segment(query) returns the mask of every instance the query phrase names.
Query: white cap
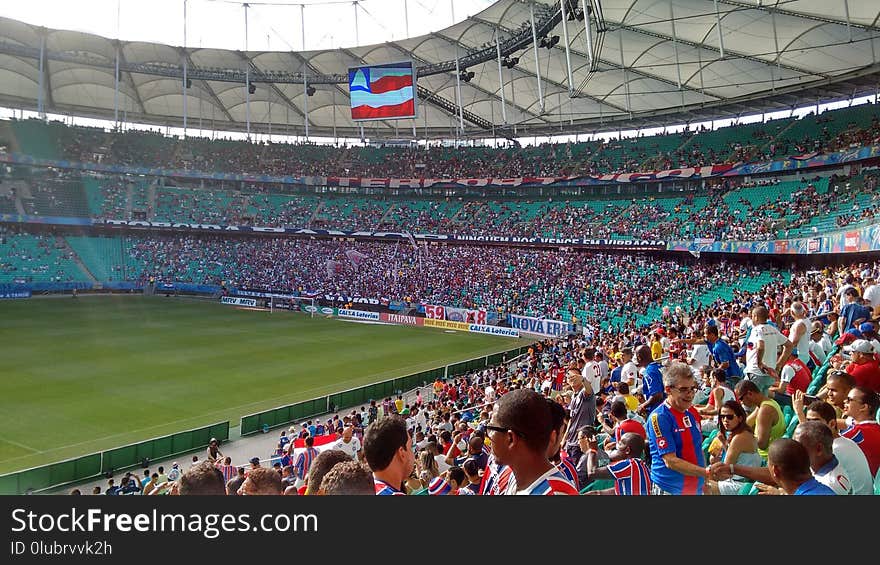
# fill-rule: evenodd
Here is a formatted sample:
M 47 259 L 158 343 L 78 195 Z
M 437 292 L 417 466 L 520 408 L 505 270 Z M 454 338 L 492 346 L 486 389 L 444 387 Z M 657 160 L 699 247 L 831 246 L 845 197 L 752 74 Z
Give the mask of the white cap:
M 871 342 L 867 340 L 862 339 L 858 339 L 853 341 L 850 347 L 851 351 L 863 353 L 868 354 L 874 354 L 874 348 Z

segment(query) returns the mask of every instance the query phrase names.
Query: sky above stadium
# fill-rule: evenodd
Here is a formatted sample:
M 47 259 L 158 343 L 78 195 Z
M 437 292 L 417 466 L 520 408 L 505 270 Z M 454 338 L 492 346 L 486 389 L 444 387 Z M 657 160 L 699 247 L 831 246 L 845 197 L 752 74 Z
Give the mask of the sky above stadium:
M 477 13 L 492 4 L 494 0 L 323 0 L 258 0 L 247 4 L 247 49 L 252 50 L 303 50 L 303 15 L 305 22 L 305 50 L 315 50 L 378 43 L 437 31 Z M 51 28 L 81 31 L 118 39 L 180 45 L 184 44 L 184 0 L 76 0 L 0 1 L 0 16 L 11 18 Z M 237 50 L 245 48 L 245 3 L 228 0 L 186 0 L 186 46 Z M 355 31 L 355 11 L 357 11 L 357 35 Z

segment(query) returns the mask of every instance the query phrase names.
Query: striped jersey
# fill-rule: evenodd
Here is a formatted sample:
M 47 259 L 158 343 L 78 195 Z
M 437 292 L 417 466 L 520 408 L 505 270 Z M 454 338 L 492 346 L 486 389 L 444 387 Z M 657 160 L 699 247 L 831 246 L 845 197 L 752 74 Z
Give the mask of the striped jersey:
M 294 466 L 298 477 L 304 480 L 308 473 L 311 465 L 313 461 L 317 456 L 319 452 L 313 447 L 306 449 L 298 454 L 295 461 Z
M 508 466 L 495 462 L 494 455 L 490 455 L 488 462 L 483 475 L 479 494 L 484 495 L 500 495 L 505 493 L 512 476 L 512 470 Z
M 576 467 L 570 458 L 564 456 L 556 466 L 557 468 L 570 483 L 579 491 L 580 487 Z
M 607 468 L 614 478 L 615 482 L 614 488 L 617 495 L 650 495 L 652 486 L 649 469 L 643 460 L 635 458 L 629 458 L 608 465 Z
M 880 423 L 868 420 L 856 423 L 840 433 L 841 436 L 848 438 L 855 442 L 864 453 L 869 465 L 872 476 L 877 476 L 880 465 Z
M 382 480 L 374 477 L 375 495 L 406 495 L 402 492 L 393 487 L 389 484 Z
M 682 459 L 700 467 L 706 467 L 702 447 L 701 417 L 695 408 L 691 406 L 685 413 L 672 408 L 668 402 L 664 402 L 650 413 L 646 427 L 651 455 L 651 481 L 667 492 L 674 494 L 702 494 L 704 478 L 686 475 L 668 468 L 662 456 L 671 452 Z
M 505 493 L 505 494 L 510 495 L 578 495 L 579 493 L 575 487 L 556 466 L 552 466 L 546 473 L 537 479 L 531 485 L 521 490 L 519 490 L 514 477 L 512 477 Z

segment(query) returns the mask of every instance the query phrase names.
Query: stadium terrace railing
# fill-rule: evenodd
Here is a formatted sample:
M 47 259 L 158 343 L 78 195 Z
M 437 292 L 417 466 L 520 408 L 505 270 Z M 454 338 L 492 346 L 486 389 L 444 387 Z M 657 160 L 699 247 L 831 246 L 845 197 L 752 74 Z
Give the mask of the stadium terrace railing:
M 528 351 L 530 344 L 502 352 L 476 358 L 417 373 L 335 393 L 329 395 L 244 416 L 241 418 L 240 429 L 241 436 L 245 436 L 305 419 L 361 405 L 373 399 L 377 400 L 430 384 L 439 378 L 445 379 L 462 375 L 472 371 L 499 364 L 504 358 L 511 359 Z
M 218 438 L 221 442 L 229 439 L 230 422 L 226 421 L 151 439 L 105 451 L 28 469 L 0 476 L 0 495 L 10 495 L 34 493 L 97 477 L 101 475 L 140 466 L 145 459 L 156 460 L 165 458 L 207 447 L 211 438 Z

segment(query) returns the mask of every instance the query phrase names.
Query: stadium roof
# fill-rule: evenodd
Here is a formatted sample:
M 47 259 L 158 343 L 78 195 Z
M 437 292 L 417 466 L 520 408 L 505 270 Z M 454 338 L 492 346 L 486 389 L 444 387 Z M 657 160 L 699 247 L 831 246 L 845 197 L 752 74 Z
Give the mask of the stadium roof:
M 523 136 L 597 132 L 698 121 L 764 111 L 774 111 L 877 92 L 880 83 L 878 5 L 872 1 L 785 0 L 566 0 L 566 20 L 557 1 L 500 0 L 480 13 L 443 30 L 422 36 L 374 45 L 318 51 L 247 52 L 121 41 L 79 32 L 48 29 L 0 17 L 0 105 L 55 113 L 115 119 L 152 124 L 182 126 L 185 107 L 189 127 L 244 132 L 250 119 L 250 132 L 302 135 L 307 106 L 310 135 L 358 137 L 359 125 L 350 119 L 347 74 L 350 66 L 412 59 L 419 70 L 419 116 L 414 120 L 365 122 L 364 135 L 370 138 L 410 138 L 415 125 L 419 138 L 454 138 L 459 121 L 456 90 L 460 81 L 465 136 Z M 496 32 L 502 57 L 519 61 L 501 69 L 505 88 L 500 88 Z M 456 80 L 456 55 L 462 69 L 475 73 L 469 82 Z M 533 51 L 532 8 L 537 41 L 552 44 L 538 49 L 538 65 Z M 581 8 L 585 1 L 590 13 L 588 43 Z M 191 85 L 183 96 L 184 61 Z M 118 55 L 120 78 L 117 98 L 114 75 Z M 314 96 L 305 96 L 303 67 Z M 245 80 L 254 82 L 255 92 L 248 96 Z M 565 31 L 571 48 L 565 50 Z

